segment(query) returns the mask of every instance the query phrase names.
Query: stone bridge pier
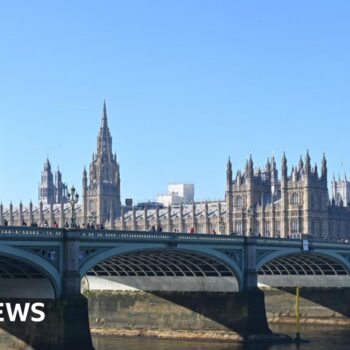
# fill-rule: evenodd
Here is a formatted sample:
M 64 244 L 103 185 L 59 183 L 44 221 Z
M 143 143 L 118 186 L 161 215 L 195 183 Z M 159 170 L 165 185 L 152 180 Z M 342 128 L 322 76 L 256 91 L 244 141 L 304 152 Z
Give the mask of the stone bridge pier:
M 14 304 L 22 304 L 39 302 L 44 303 L 45 321 L 36 323 L 31 321 L 23 322 L 18 321 L 11 322 L 7 319 L 4 323 L 0 324 L 1 328 L 17 338 L 16 344 L 19 349 L 27 349 L 27 345 L 36 350 L 94 350 L 92 343 L 89 324 L 88 311 L 88 301 L 81 293 L 80 289 L 81 283 L 81 278 L 79 268 L 79 250 L 80 233 L 77 231 L 63 231 L 62 265 L 63 265 L 61 280 L 61 290 L 55 290 L 56 299 L 20 298 L 16 298 L 0 299 L 5 303 L 11 303 L 14 308 Z

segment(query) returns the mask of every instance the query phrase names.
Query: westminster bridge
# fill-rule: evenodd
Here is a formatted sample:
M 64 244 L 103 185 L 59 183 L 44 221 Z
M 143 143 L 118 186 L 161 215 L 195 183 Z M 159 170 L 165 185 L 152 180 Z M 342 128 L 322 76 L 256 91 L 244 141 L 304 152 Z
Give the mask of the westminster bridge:
M 46 321 L 35 324 L 29 322 L 18 324 L 0 323 L 1 328 L 29 344 L 35 349 L 92 349 L 86 299 L 81 295 L 82 280 L 86 285 L 113 289 L 115 285 L 124 285 L 147 291 L 189 292 L 204 293 L 231 293 L 233 297 L 226 312 L 236 314 L 229 322 L 224 318 L 229 316 L 220 314 L 215 321 L 223 323 L 247 339 L 252 336 L 271 334 L 266 319 L 264 297 L 257 284 L 280 287 L 337 287 L 348 288 L 350 284 L 350 244 L 329 241 L 217 235 L 178 233 L 46 228 L 0 226 L 0 299 L 21 302 L 32 300 L 46 300 Z

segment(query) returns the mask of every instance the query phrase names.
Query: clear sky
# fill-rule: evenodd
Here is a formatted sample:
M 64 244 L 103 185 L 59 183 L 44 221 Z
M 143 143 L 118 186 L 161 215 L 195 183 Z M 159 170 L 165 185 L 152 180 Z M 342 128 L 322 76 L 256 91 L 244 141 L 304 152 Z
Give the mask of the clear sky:
M 224 198 L 227 157 L 231 156 L 234 171 L 244 167 L 246 158 L 252 153 L 255 165 L 263 165 L 274 152 L 279 168 L 282 152 L 286 151 L 290 167 L 308 147 L 313 161 L 320 162 L 323 151 L 328 156 L 330 175 L 350 170 L 349 146 L 350 142 L 350 1 L 296 1 L 171 0 L 109 1 L 4 1 L 0 6 L 0 199 L 3 203 L 37 201 L 41 170 L 47 154 L 54 169 L 59 165 L 65 182 L 75 185 L 81 192 L 81 176 L 84 165 L 88 165 L 96 145 L 96 137 L 100 123 L 103 100 L 107 100 L 109 123 L 113 138 L 113 145 L 120 163 L 122 198 L 131 197 L 137 200 L 154 199 L 158 193 L 165 192 L 168 182 L 194 182 L 197 199 Z

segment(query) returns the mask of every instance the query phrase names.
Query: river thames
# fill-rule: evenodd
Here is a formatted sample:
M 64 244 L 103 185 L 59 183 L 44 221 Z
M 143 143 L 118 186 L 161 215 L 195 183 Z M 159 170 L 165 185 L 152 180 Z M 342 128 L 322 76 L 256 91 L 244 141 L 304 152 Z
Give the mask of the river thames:
M 302 325 L 302 338 L 310 341 L 309 343 L 295 344 L 281 344 L 269 345 L 259 344 L 255 345 L 251 344 L 247 345 L 228 343 L 207 342 L 187 341 L 164 340 L 145 338 L 128 338 L 106 337 L 94 337 L 94 343 L 96 350 L 140 350 L 198 350 L 348 350 L 350 347 L 350 335 L 348 327 L 318 326 Z M 283 325 L 279 326 L 275 325 L 270 328 L 275 332 L 287 334 L 293 337 L 295 330 L 295 326 Z

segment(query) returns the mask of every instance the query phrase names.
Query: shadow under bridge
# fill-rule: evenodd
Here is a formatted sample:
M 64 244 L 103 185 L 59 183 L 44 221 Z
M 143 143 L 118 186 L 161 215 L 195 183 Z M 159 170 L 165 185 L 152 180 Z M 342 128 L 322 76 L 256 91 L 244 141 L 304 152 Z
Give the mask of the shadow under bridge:
M 224 261 L 216 257 L 194 251 L 190 251 L 175 249 L 153 249 L 149 250 L 135 251 L 112 256 L 99 262 L 89 270 L 83 278 L 82 283 L 82 290 L 131 290 L 154 291 L 201 292 L 230 292 L 239 290 L 239 284 L 236 271 Z

